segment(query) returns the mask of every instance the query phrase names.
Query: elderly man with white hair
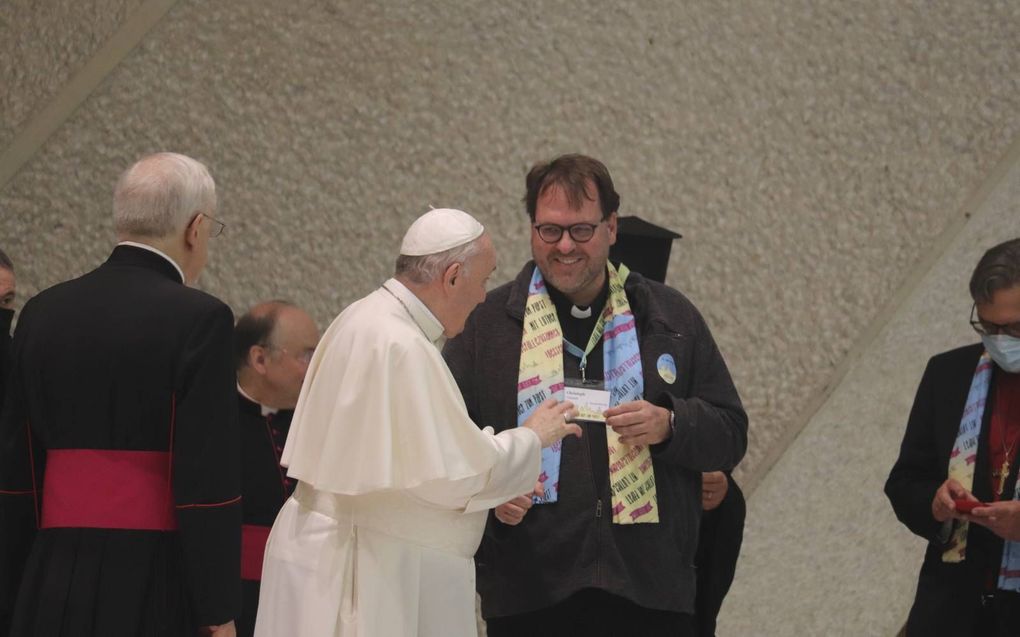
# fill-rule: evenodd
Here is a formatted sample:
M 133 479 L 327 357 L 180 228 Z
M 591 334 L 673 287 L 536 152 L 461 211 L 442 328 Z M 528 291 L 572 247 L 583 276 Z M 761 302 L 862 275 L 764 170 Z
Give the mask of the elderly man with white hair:
M 82 277 L 48 288 L 25 304 L 12 342 L 10 385 L 0 426 L 0 622 L 14 635 L 85 637 L 123 635 L 173 636 L 205 634 L 233 635 L 240 591 L 240 471 L 230 308 L 216 298 L 191 287 L 207 261 L 209 240 L 224 228 L 212 215 L 216 212 L 216 187 L 204 164 L 181 154 L 161 153 L 141 159 L 122 174 L 114 192 L 114 225 L 119 242 L 106 262 Z
M 572 405 L 548 400 L 519 429 L 495 435 L 480 429 L 470 420 L 460 393 L 439 351 L 446 338 L 459 334 L 470 312 L 485 298 L 486 282 L 497 264 L 494 248 L 483 227 L 466 212 L 437 208 L 418 218 L 404 236 L 394 278 L 346 309 L 327 330 L 311 362 L 281 460 L 300 484 L 275 521 L 266 550 L 256 636 L 460 637 L 476 634 L 473 556 L 481 538 L 488 510 L 534 487 L 540 471 L 541 448 L 557 443 L 568 434 L 580 435 Z

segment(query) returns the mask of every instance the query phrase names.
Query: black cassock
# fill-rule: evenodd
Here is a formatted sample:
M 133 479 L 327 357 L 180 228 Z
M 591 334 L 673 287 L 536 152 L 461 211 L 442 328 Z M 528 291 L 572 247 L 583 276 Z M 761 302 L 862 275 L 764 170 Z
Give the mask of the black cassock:
M 9 383 L 0 429 L 0 622 L 12 621 L 10 635 L 52 636 L 193 635 L 198 627 L 234 620 L 239 610 L 241 503 L 236 387 L 231 355 L 233 319 L 230 309 L 214 297 L 183 285 L 176 267 L 159 254 L 123 244 L 95 271 L 44 291 L 24 305 L 13 340 Z
M 3 402 L 5 394 L 6 380 L 8 372 L 10 343 L 10 330 L 14 314 L 13 310 L 0 309 L 0 411 L 2 411 Z
M 294 491 L 297 481 L 286 476 L 285 469 L 280 466 L 280 459 L 293 415 L 293 410 L 280 410 L 270 414 L 259 405 L 238 393 L 242 458 L 243 531 L 242 550 L 242 610 L 237 623 L 238 637 L 246 637 L 253 634 L 260 588 L 261 572 L 266 540 L 270 529 L 284 502 Z
M 728 472 L 728 492 L 715 510 L 703 512 L 699 532 L 699 541 L 695 558 L 697 570 L 697 589 L 694 603 L 698 637 L 714 637 L 720 609 L 732 583 L 742 543 L 746 512 L 746 502 L 742 491 Z

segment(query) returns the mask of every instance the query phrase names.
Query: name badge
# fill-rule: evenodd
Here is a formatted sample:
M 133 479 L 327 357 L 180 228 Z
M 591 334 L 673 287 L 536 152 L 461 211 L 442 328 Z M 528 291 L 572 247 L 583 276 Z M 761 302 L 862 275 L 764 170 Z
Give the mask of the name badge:
M 604 389 L 604 383 L 600 381 L 583 381 L 576 379 L 565 379 L 564 399 L 573 403 L 578 414 L 574 420 L 592 422 L 605 423 L 603 412 L 610 407 L 610 392 Z

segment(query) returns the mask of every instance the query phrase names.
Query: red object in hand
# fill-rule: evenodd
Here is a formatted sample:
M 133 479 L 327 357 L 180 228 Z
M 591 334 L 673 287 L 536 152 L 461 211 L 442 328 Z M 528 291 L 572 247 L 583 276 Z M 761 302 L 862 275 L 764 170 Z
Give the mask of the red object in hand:
M 954 502 L 955 509 L 959 512 L 969 514 L 975 508 L 988 506 L 988 504 L 975 500 L 955 499 Z

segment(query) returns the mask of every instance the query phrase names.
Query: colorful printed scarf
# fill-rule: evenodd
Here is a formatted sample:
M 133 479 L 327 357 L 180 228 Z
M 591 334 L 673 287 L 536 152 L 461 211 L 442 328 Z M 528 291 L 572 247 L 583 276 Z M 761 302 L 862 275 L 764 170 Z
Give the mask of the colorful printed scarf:
M 957 436 L 949 462 L 949 477 L 956 480 L 968 491 L 972 491 L 979 438 L 992 377 L 992 361 L 986 351 L 980 358 L 974 374 Z M 1020 593 L 1020 542 L 1005 541 L 997 588 Z M 966 544 L 969 522 L 958 522 L 948 545 L 942 556 L 942 561 L 954 563 L 963 561 L 966 556 Z M 1020 500 L 1020 480 L 1014 488 L 1013 500 Z
M 564 341 L 555 307 L 547 292 L 544 280 L 536 266 L 531 280 L 525 311 L 518 381 L 518 425 L 523 424 L 537 406 L 550 397 L 562 400 L 564 392 L 563 349 Z M 643 377 L 635 320 L 624 290 L 624 283 L 630 271 L 622 264 L 619 272 L 608 263 L 609 298 L 594 330 L 603 340 L 604 375 L 611 406 L 640 399 L 643 393 Z M 659 522 L 652 460 L 648 446 L 622 444 L 614 430 L 607 428 L 611 501 L 614 524 Z M 540 478 L 545 490 L 544 496 L 535 500 L 537 504 L 557 502 L 558 498 L 561 443 L 542 450 L 542 472 Z

